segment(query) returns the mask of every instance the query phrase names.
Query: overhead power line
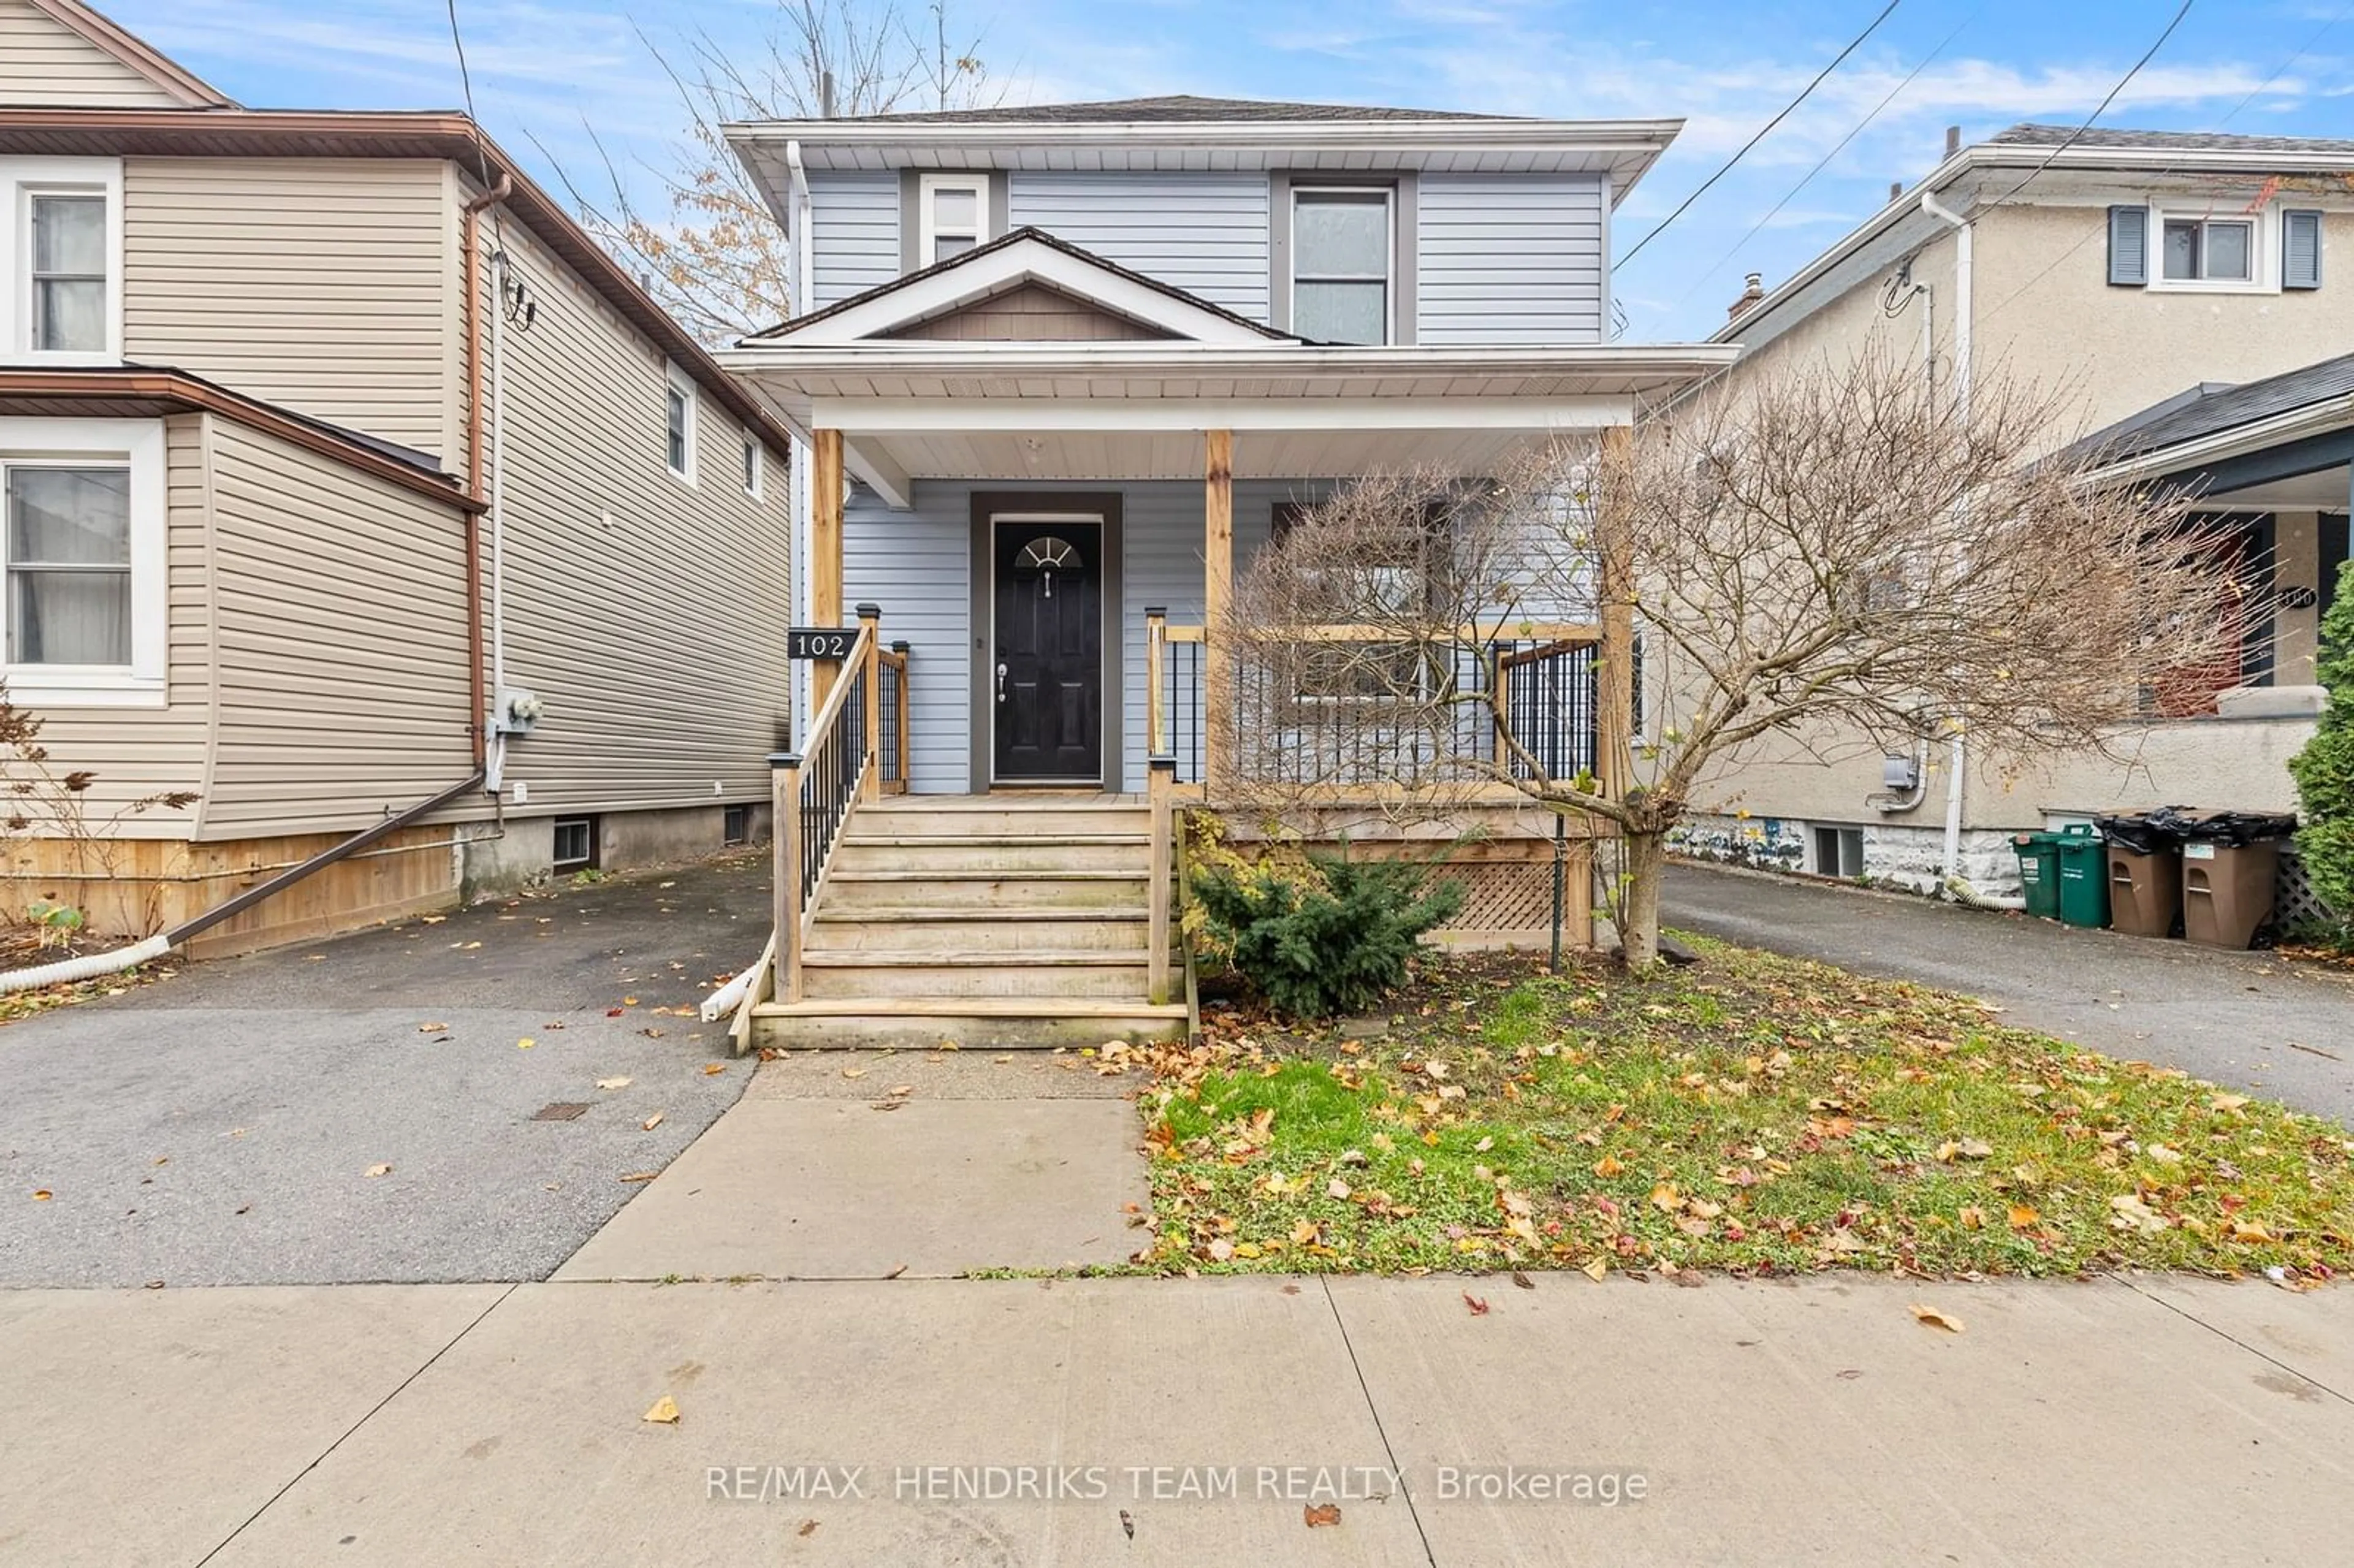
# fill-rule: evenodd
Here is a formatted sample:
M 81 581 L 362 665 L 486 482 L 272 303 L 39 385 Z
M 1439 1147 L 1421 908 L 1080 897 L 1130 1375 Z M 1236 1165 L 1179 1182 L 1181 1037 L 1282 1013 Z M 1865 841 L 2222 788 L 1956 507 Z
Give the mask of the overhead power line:
M 2009 191 L 1988 206 L 1989 209 L 2009 201 L 2049 167 L 2057 157 L 2078 141 L 2092 126 L 2164 45 L 2190 11 L 2195 0 L 2185 0 L 2155 41 L 2109 90 L 2089 116 Z
M 1613 270 L 1626 264 L 1681 216 L 1697 200 L 1808 99 L 1820 83 L 1861 46 L 1901 4 L 1903 0 L 1890 0 L 1886 6 L 1853 38 L 1805 87 L 1659 223 L 1613 265 Z

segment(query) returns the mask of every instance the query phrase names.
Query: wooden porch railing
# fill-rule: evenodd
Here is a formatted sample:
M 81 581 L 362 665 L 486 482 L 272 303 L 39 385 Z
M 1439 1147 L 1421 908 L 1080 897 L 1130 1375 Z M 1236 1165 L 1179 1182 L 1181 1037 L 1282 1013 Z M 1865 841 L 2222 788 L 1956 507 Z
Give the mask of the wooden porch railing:
M 803 1000 L 802 957 L 809 922 L 843 830 L 860 804 L 905 789 L 908 740 L 907 644 L 881 648 L 877 607 L 859 605 L 859 632 L 807 726 L 801 749 L 772 755 L 775 921 L 773 995 L 788 1002 Z

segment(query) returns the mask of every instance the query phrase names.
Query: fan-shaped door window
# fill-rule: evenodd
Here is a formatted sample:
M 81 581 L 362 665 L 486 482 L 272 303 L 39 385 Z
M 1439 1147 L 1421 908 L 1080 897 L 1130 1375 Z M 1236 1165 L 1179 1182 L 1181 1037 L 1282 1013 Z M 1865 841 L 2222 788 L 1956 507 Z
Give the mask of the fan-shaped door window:
M 1076 547 L 1065 539 L 1052 535 L 1043 535 L 1031 541 L 1021 549 L 1013 564 L 1018 576 L 1039 578 L 1043 598 L 1054 598 L 1054 580 L 1056 574 L 1074 572 L 1083 568 L 1084 563 Z

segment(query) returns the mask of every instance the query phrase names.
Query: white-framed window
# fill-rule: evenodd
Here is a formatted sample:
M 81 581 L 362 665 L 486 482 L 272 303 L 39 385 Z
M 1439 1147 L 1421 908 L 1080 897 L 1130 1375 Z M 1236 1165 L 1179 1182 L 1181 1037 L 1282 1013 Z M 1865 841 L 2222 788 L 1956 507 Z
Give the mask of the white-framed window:
M 917 268 L 926 268 L 976 248 L 987 238 L 988 178 L 985 174 L 963 175 L 927 174 L 918 181 L 919 236 Z
M 697 390 L 692 377 L 674 365 L 666 366 L 664 391 L 665 419 L 664 453 L 666 466 L 673 474 L 690 484 L 695 483 L 697 410 Z
M 116 362 L 121 356 L 122 283 L 122 185 L 120 160 L 100 158 L 0 158 L 0 286 L 5 289 L 6 305 L 0 315 L 0 361 L 22 364 L 94 365 Z
M 758 440 L 748 433 L 742 439 L 742 481 L 745 493 L 756 501 L 761 499 L 763 487 L 764 449 Z
M 2201 286 L 2245 290 L 2256 287 L 2264 275 L 2264 215 L 2234 214 L 2228 216 L 2175 212 L 2160 208 L 2157 213 L 2158 270 L 2153 284 L 2166 288 Z
M 1300 336 L 1320 343 L 1380 344 L 1391 341 L 1394 312 L 1392 268 L 1394 252 L 1393 192 L 1383 186 L 1293 186 L 1291 232 L 1291 330 Z
M 35 706 L 133 706 L 163 705 L 167 641 L 164 447 L 161 423 L 154 420 L 0 418 L 0 620 L 7 685 L 19 700 Z

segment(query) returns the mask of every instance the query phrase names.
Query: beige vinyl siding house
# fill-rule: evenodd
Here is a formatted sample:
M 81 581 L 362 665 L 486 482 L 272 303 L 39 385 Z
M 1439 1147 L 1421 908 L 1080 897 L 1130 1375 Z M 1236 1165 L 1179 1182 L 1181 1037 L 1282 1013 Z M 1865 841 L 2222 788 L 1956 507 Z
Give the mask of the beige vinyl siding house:
M 186 108 L 186 98 L 151 79 L 98 44 L 62 24 L 51 11 L 28 0 L 0 0 L 0 106 L 71 104 L 114 108 Z
M 199 913 L 352 835 L 457 790 L 451 802 L 204 937 L 214 951 L 309 936 L 550 875 L 559 839 L 606 868 L 677 858 L 766 831 L 769 754 L 789 739 L 786 432 L 472 124 L 454 114 L 243 111 L 74 0 L 0 0 L 0 481 L 12 504 L 78 508 L 52 523 L 125 552 L 59 589 L 40 634 L 100 656 L 71 666 L 27 630 L 5 671 L 13 700 L 42 719 L 57 769 L 96 773 L 81 827 L 34 821 L 1 836 L 0 919 L 37 897 L 84 904 L 97 925 L 145 932 Z M 41 221 L 76 246 L 78 285 L 46 283 L 18 262 Z M 35 57 L 81 61 L 82 73 L 31 75 Z M 127 805 L 170 792 L 195 799 L 121 815 Z M 0 577 L 43 569 L 0 552 Z M 18 613 L 0 592 L 0 641 Z
M 1936 170 L 1787 280 L 1740 300 L 1715 340 L 1744 348 L 1725 384 L 1739 391 L 1771 376 L 1880 353 L 1918 366 L 1941 398 L 2016 382 L 2062 399 L 2045 443 L 2052 450 L 2196 390 L 2269 377 L 2322 358 L 2354 334 L 2354 204 L 2344 181 L 2354 169 L 2354 143 L 2126 131 L 2095 131 L 2063 147 L 2066 129 L 2021 125 L 1975 146 L 1954 145 Z M 2343 495 L 2260 506 L 2218 500 L 2213 511 L 2246 528 L 2269 611 L 2240 673 L 2207 713 L 2161 715 L 2116 737 L 2130 758 L 1962 757 L 1960 800 L 1949 832 L 1954 752 L 1942 736 L 1916 749 L 1917 790 L 1885 784 L 1881 749 L 1858 735 L 1827 731 L 1763 742 L 1718 770 L 1686 841 L 1691 851 L 1795 870 L 1868 876 L 1929 890 L 1957 875 L 1974 891 L 2005 896 L 2018 886 L 2010 834 L 2136 806 L 2173 803 L 2291 811 L 2296 800 L 2285 764 L 2311 733 L 2319 696 L 2311 685 L 2317 621 L 2335 586 L 2326 540 L 2344 538 L 2347 503 Z M 2246 249 L 2239 277 L 2171 277 L 2161 249 L 2169 224 L 2230 224 Z M 2285 255 L 2291 213 L 2317 231 L 2315 271 L 2293 272 Z M 2147 231 L 2146 264 L 2111 257 L 2111 226 L 2118 211 Z M 1967 279 L 1955 227 L 1922 206 L 1925 196 L 1969 223 Z
M 134 363 L 175 366 L 334 424 L 451 461 L 462 461 L 459 407 L 449 395 L 462 343 L 453 183 L 442 160 L 133 158 L 123 160 L 123 355 Z

